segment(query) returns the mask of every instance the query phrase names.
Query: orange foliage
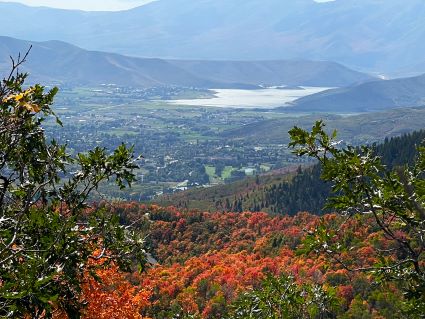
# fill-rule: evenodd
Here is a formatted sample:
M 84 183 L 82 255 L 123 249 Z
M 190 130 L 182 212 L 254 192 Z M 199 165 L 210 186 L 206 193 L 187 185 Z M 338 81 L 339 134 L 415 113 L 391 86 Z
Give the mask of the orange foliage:
M 330 260 L 328 255 L 315 253 L 299 255 L 295 253 L 307 232 L 312 230 L 319 224 L 320 218 L 303 212 L 293 217 L 283 216 L 273 216 L 263 213 L 231 213 L 181 212 L 173 207 L 163 208 L 156 206 L 149 207 L 132 203 L 124 203 L 109 208 L 131 221 L 144 214 L 149 214 L 152 222 L 149 238 L 154 257 L 159 261 L 159 265 L 154 266 L 145 273 L 132 277 L 139 282 L 138 288 L 131 284 L 128 279 L 115 268 L 101 271 L 97 274 L 103 279 L 103 286 L 90 277 L 83 287 L 85 299 L 89 302 L 85 318 L 141 318 L 141 314 L 157 318 L 161 318 L 161 312 L 180 307 L 184 313 L 200 315 L 204 318 L 218 318 L 223 312 L 225 307 L 233 301 L 242 292 L 259 285 L 264 276 L 269 273 L 276 275 L 282 273 L 292 274 L 298 282 L 311 282 L 335 286 L 339 297 L 343 298 L 348 308 L 352 303 L 356 292 L 351 284 L 357 275 L 348 272 L 339 264 Z M 354 267 L 374 265 L 377 248 L 389 247 L 390 243 L 374 232 L 369 220 L 351 219 L 343 223 L 343 219 L 335 214 L 328 214 L 323 219 L 327 227 L 337 229 L 335 240 L 343 243 L 348 247 L 338 255 L 339 259 Z
M 97 270 L 96 274 L 101 281 L 96 280 L 94 277 L 87 273 L 82 287 L 84 300 L 88 304 L 84 311 L 83 318 L 87 319 L 104 318 L 117 318 L 138 319 L 147 318 L 140 315 L 141 310 L 149 304 L 149 300 L 151 293 L 149 289 L 143 289 L 143 286 L 136 286 L 130 283 L 129 279 L 115 266 L 111 266 L 110 268 Z

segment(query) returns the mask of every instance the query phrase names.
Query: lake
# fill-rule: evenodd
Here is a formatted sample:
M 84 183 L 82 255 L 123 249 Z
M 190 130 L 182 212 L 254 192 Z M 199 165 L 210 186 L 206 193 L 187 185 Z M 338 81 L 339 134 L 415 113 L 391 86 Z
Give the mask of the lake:
M 274 108 L 284 106 L 288 103 L 292 102 L 299 98 L 329 89 L 325 87 L 302 87 L 298 88 L 269 88 L 254 90 L 228 89 L 215 89 L 210 91 L 215 92 L 215 97 L 208 99 L 197 99 L 175 100 L 166 101 L 168 103 L 178 105 L 184 105 L 208 107 L 235 108 L 265 108 L 263 109 Z

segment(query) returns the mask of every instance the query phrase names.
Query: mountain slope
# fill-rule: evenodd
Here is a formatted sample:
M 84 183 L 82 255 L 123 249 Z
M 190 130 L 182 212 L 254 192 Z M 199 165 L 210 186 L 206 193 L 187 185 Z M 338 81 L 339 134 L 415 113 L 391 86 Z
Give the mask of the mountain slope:
M 420 76 L 383 81 L 375 81 L 361 84 L 353 87 L 329 90 L 301 98 L 293 102 L 293 110 L 299 112 L 299 111 L 338 112 L 361 112 L 375 110 L 380 110 L 398 107 L 413 107 L 425 105 L 425 74 Z M 281 110 L 289 110 L 286 108 Z
M 288 131 L 295 125 L 300 127 L 309 128 L 319 117 L 328 123 L 330 127 L 337 129 L 340 137 L 345 140 L 349 140 L 353 145 L 367 144 L 375 141 L 379 138 L 389 137 L 404 134 L 416 130 L 424 129 L 425 117 L 425 107 L 419 108 L 400 108 L 387 111 L 346 116 L 330 114 L 313 114 L 305 116 L 289 117 L 280 119 L 262 120 L 255 123 L 246 125 L 241 128 L 231 128 L 223 132 L 221 136 L 229 139 L 248 140 L 251 142 L 266 143 L 289 143 Z
M 166 58 L 222 60 L 263 60 L 300 59 L 336 61 L 352 67 L 385 72 L 396 72 L 401 69 L 407 72 L 425 72 L 425 69 L 413 69 L 417 65 L 424 66 L 425 44 L 422 40 L 425 32 L 425 26 L 422 22 L 425 12 L 425 2 L 421 0 L 340 0 L 318 4 L 312 0 L 294 0 L 290 1 L 274 0 L 208 0 L 197 1 L 187 0 L 159 0 L 134 9 L 118 12 L 89 12 L 27 7 L 9 3 L 0 3 L 1 20 L 0 25 L 5 35 L 41 41 L 54 39 L 66 41 L 88 49 L 110 51 L 125 54 Z
M 306 61 L 255 61 L 251 62 L 223 61 L 185 61 L 139 58 L 129 57 L 116 54 L 94 51 L 88 51 L 60 41 L 35 42 L 25 41 L 0 36 L 0 71 L 5 72 L 10 66 L 9 55 L 16 57 L 19 52 L 25 52 L 32 44 L 32 48 L 28 61 L 24 66 L 26 71 L 32 74 L 31 80 L 52 83 L 64 83 L 74 85 L 97 85 L 103 83 L 112 83 L 122 85 L 140 87 L 165 86 L 170 85 L 207 88 L 224 88 L 241 87 L 254 88 L 260 84 L 279 85 L 344 86 L 372 79 L 369 75 L 351 70 L 335 63 Z
M 203 77 L 211 81 L 229 83 L 243 83 L 255 85 L 263 84 L 268 86 L 277 85 L 286 85 L 295 86 L 299 85 L 312 86 L 316 86 L 319 82 L 321 86 L 328 87 L 344 87 L 349 83 L 353 84 L 368 81 L 373 79 L 372 77 L 363 73 L 351 70 L 339 64 L 333 62 L 319 61 L 283 60 L 267 61 L 209 61 L 169 60 L 169 62 L 193 74 L 202 74 Z
M 163 60 L 157 59 L 144 59 L 127 57 L 115 54 L 92 51 L 87 51 L 66 43 L 57 41 L 40 42 L 28 42 L 0 36 L 0 66 L 2 70 L 7 70 L 9 66 L 7 59 L 9 55 L 16 56 L 19 52 L 23 52 L 33 45 L 28 61 L 24 66 L 25 70 L 33 75 L 30 80 L 53 83 L 64 83 L 74 85 L 97 85 L 103 83 L 113 83 L 121 85 L 150 87 L 150 86 L 173 85 L 205 87 L 203 86 L 214 86 L 212 82 L 197 77 Z

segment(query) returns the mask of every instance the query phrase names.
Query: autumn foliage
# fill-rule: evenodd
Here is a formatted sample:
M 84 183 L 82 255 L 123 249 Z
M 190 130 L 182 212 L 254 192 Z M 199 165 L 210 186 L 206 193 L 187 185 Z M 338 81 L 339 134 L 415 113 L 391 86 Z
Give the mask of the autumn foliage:
M 151 293 L 149 289 L 145 289 L 139 284 L 135 284 L 131 275 L 125 274 L 119 271 L 118 267 L 114 266 L 105 269 L 101 269 L 97 271 L 95 277 L 87 273 L 82 287 L 84 299 L 87 304 L 84 314 L 84 318 L 91 319 L 99 318 L 103 319 L 112 318 L 117 318 L 139 319 L 148 318 L 140 316 L 140 311 L 149 304 L 149 300 Z
M 305 283 L 318 284 L 327 289 L 335 289 L 340 305 L 341 316 L 347 316 L 361 308 L 369 313 L 372 318 L 386 318 L 386 314 L 399 312 L 397 304 L 403 297 L 396 287 L 390 285 L 386 287 L 376 286 L 368 275 L 345 269 L 338 260 L 351 267 L 368 267 L 377 262 L 376 249 L 391 248 L 391 243 L 378 233 L 366 218 L 344 221 L 335 214 L 326 215 L 323 219 L 306 213 L 300 213 L 293 217 L 268 215 L 264 213 L 226 213 L 182 212 L 172 207 L 164 208 L 128 203 L 107 207 L 120 216 L 124 224 L 148 213 L 151 220 L 149 241 L 156 261 L 146 272 L 125 275 L 112 268 L 98 272 L 99 280 L 89 276 L 83 288 L 84 297 L 87 302 L 86 318 L 172 318 L 177 314 L 181 317 L 191 315 L 201 318 L 224 318 L 231 308 L 231 304 L 244 292 L 259 287 L 267 275 L 289 274 L 300 284 Z M 308 233 L 323 223 L 331 230 L 339 224 L 338 235 L 334 240 L 345 244 L 349 249 L 343 250 L 333 259 L 323 253 L 303 253 L 303 242 Z

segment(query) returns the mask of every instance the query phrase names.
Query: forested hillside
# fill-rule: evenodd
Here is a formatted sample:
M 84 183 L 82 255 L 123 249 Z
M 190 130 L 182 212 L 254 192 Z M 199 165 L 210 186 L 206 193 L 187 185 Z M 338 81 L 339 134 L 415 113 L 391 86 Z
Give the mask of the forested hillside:
M 323 208 L 330 193 L 330 186 L 321 179 L 321 169 L 319 164 L 304 168 L 294 168 L 272 174 L 248 178 L 244 180 L 229 184 L 205 189 L 195 189 L 158 199 L 157 202 L 166 205 L 171 203 L 182 208 L 195 208 L 207 210 L 232 211 L 236 212 L 249 211 L 259 212 L 264 211 L 275 214 L 286 214 L 293 215 L 301 211 L 307 211 L 314 214 L 321 214 L 325 212 Z M 425 129 L 400 136 L 386 139 L 383 143 L 374 145 L 376 154 L 382 157 L 383 163 L 390 169 L 397 165 L 412 164 L 417 154 L 417 147 L 425 138 Z
M 250 193 L 248 192 L 245 197 L 239 198 L 236 207 L 244 207 L 245 210 L 252 211 L 267 211 L 278 214 L 288 214 L 293 215 L 300 211 L 308 211 L 315 214 L 322 214 L 326 200 L 331 194 L 331 190 L 330 185 L 321 179 L 321 168 L 318 163 L 312 167 L 305 169 L 298 169 L 297 173 L 290 182 L 284 181 L 278 184 L 274 184 L 257 191 Z M 390 170 L 395 166 L 407 164 L 412 164 L 417 154 L 417 148 L 425 138 L 425 130 L 421 130 L 413 133 L 385 140 L 384 144 L 379 144 L 374 146 L 377 155 L 381 156 L 383 162 Z
M 300 211 L 308 211 L 315 214 L 322 214 L 326 200 L 331 194 L 331 189 L 329 184 L 321 180 L 321 168 L 318 163 L 312 167 L 304 170 L 299 169 L 292 181 L 288 182 L 283 182 L 279 184 L 264 188 L 260 193 L 249 194 L 242 199 L 243 203 L 249 203 L 254 198 L 257 202 L 246 210 L 257 211 L 263 209 L 275 213 L 294 214 Z M 400 165 L 411 165 L 414 161 L 417 155 L 417 148 L 425 138 L 425 129 L 398 137 L 388 139 L 382 144 L 374 145 L 375 153 L 382 158 L 382 162 L 390 169 Z
M 126 309 L 133 311 L 137 308 L 145 318 L 248 318 L 252 317 L 237 317 L 233 311 L 237 306 L 236 300 L 242 301 L 245 292 L 269 284 L 264 281 L 268 275 L 293 277 L 295 286 L 304 285 L 323 289 L 323 296 L 326 296 L 329 318 L 401 318 L 402 294 L 395 285 L 389 284 L 385 286 L 375 285 L 372 278 L 360 272 L 353 273 L 329 259 L 325 254 L 303 253 L 303 242 L 310 231 L 323 224 L 332 232 L 344 219 L 336 215 L 327 215 L 322 222 L 317 216 L 306 213 L 300 213 L 294 216 L 271 216 L 265 213 L 206 213 L 197 211 L 185 212 L 172 207 L 166 208 L 129 203 L 106 207 L 121 217 L 121 221 L 128 225 L 138 221 L 144 224 L 147 214 L 151 221 L 149 241 L 151 250 L 158 264 L 151 266 L 145 273 L 135 274 L 126 281 L 121 279 L 119 287 L 126 287 L 141 300 L 138 307 Z M 339 231 L 337 240 L 342 240 L 349 249 L 338 256 L 350 267 L 368 267 L 377 262 L 376 253 L 380 249 L 393 247 L 391 241 L 384 239 L 367 217 L 347 221 Z M 120 303 L 119 294 L 110 289 L 116 283 L 107 281 L 105 286 L 97 287 L 107 296 Z M 106 275 L 120 278 L 118 274 L 111 271 Z M 89 304 L 99 302 L 88 295 Z M 133 298 L 122 305 L 130 305 Z M 303 318 L 319 318 L 307 315 Z

